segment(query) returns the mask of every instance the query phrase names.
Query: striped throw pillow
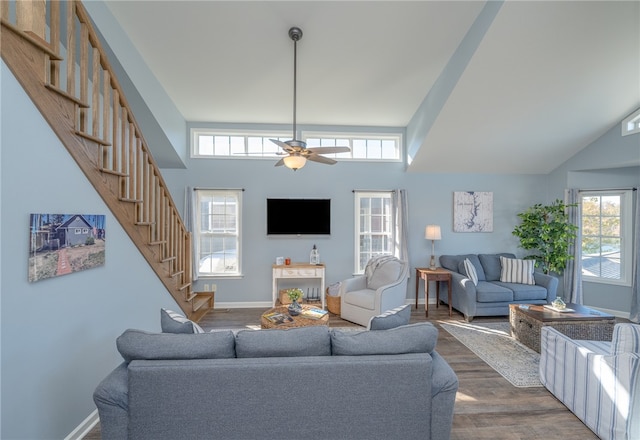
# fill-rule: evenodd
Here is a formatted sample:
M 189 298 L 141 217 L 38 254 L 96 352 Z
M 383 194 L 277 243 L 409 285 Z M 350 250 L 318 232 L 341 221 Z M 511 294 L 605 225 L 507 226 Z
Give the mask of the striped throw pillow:
M 474 265 L 473 264 L 468 258 L 466 258 L 463 263 L 467 275 L 472 282 L 477 286 L 478 282 L 478 277 L 477 272 Z
M 500 256 L 501 268 L 500 282 L 535 285 L 535 282 L 533 274 L 535 265 L 535 261 L 533 260 L 513 259 Z

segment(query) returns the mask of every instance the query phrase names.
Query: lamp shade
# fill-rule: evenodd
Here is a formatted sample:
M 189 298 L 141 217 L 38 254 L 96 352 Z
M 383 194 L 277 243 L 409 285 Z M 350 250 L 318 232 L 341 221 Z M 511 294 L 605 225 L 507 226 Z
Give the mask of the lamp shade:
M 427 225 L 425 231 L 425 239 L 434 240 L 440 240 L 441 238 L 441 229 L 439 225 Z
M 298 155 L 289 155 L 283 159 L 285 166 L 291 169 L 296 170 L 303 167 L 306 163 L 306 158 L 302 156 Z

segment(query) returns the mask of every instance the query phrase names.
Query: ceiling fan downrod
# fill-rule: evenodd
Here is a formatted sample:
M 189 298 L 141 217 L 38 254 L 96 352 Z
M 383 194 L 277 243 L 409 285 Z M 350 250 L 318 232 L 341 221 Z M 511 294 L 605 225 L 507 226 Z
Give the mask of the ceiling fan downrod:
M 303 33 L 301 29 L 297 27 L 290 28 L 288 33 L 290 38 L 294 43 L 294 70 L 293 93 L 293 133 L 292 140 L 296 140 L 297 129 L 296 124 L 296 113 L 297 105 L 296 107 L 297 87 L 297 43 L 302 37 Z

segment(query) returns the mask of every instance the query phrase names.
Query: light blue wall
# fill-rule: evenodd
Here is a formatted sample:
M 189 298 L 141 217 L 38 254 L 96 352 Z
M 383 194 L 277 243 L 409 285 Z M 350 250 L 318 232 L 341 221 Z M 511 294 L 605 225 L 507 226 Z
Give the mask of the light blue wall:
M 549 175 L 549 187 L 550 199 L 563 198 L 564 188 L 592 189 L 640 188 L 640 134 L 621 136 L 621 124 L 616 124 L 605 134 L 561 165 Z M 627 317 L 630 310 L 631 300 L 631 287 L 588 282 L 584 281 L 583 286 L 584 304 L 613 312 Z M 561 282 L 559 291 L 564 292 Z
M 115 348 L 115 338 L 129 327 L 159 332 L 159 307 L 176 306 L 173 300 L 31 102 L 3 62 L 1 88 L 0 188 L 1 192 L 0 255 L 1 415 L 1 439 L 63 439 L 95 410 L 91 395 L 98 382 L 122 360 Z M 34 283 L 27 282 L 29 226 L 29 213 L 72 213 L 105 214 L 107 227 L 106 266 Z

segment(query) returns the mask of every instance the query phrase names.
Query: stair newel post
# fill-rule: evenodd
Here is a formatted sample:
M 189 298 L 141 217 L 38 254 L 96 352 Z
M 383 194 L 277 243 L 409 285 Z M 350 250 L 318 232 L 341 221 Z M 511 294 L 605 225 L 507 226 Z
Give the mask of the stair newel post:
M 16 1 L 16 25 L 21 30 L 36 35 L 45 41 L 46 19 L 46 0 L 30 0 L 26 1 L 22 1 Z M 8 15 L 8 4 L 7 6 L 7 17 Z M 9 3 L 4 1 L 1 3 Z

